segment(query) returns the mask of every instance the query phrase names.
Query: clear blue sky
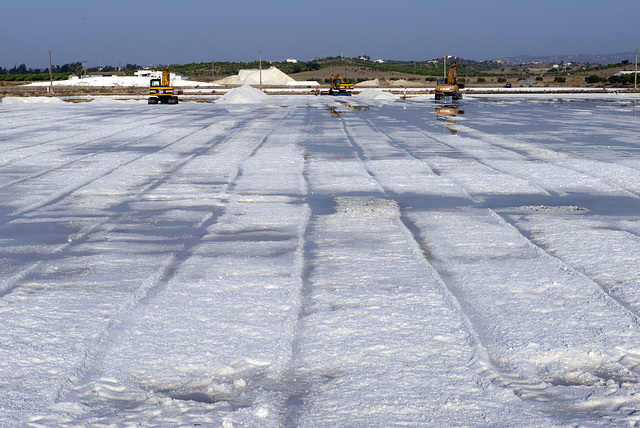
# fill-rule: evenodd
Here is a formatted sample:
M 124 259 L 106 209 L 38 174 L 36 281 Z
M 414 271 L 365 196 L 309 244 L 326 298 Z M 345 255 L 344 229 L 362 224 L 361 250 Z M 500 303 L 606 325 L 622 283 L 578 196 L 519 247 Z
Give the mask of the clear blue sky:
M 470 59 L 486 59 L 516 55 L 596 54 L 632 51 L 640 47 L 640 0 L 537 0 L 529 1 L 477 0 L 439 1 L 423 0 L 318 0 L 310 2 L 302 0 L 100 0 L 3 0 L 0 45 L 0 66 L 7 68 L 24 63 L 31 68 L 48 68 L 48 50 L 52 49 L 53 63 L 58 65 L 78 61 L 87 61 L 87 66 L 135 63 L 140 65 L 219 61 L 249 61 L 257 59 L 261 49 L 263 60 L 281 60 L 295 58 L 301 61 L 325 56 L 368 55 L 373 59 L 425 60 L 440 57 L 445 49 L 448 54 Z

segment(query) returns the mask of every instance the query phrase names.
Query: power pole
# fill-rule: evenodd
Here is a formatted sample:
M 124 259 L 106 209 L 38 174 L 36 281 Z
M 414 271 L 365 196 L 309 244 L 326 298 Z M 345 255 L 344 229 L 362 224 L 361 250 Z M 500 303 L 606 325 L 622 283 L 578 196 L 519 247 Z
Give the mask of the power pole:
M 447 78 L 446 65 L 446 49 L 444 52 L 444 58 L 443 56 L 444 60 L 443 62 L 444 66 L 444 70 L 443 77 L 446 78 Z
M 50 68 L 49 66 L 50 74 L 50 94 L 53 95 L 52 75 L 52 66 L 51 55 L 52 51 L 50 49 L 49 52 L 49 60 Z
M 82 61 L 83 65 L 83 76 L 86 76 L 86 62 L 88 61 L 84 60 Z
M 259 50 L 259 72 L 260 86 L 260 90 L 262 90 L 262 75 L 261 58 L 261 50 Z
M 634 92 L 637 92 L 637 82 L 638 64 L 638 49 L 636 49 L 635 54 L 635 64 L 634 83 Z

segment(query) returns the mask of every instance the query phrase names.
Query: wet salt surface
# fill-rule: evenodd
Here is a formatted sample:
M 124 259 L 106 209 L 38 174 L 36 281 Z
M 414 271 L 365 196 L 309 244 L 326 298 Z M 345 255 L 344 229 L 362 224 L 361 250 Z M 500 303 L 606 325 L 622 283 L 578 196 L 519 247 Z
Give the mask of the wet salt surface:
M 6 426 L 79 426 L 97 424 L 168 426 L 388 426 L 392 425 L 473 426 L 608 426 L 637 423 L 639 364 L 640 166 L 636 153 L 640 128 L 632 97 L 612 100 L 468 97 L 457 105 L 458 115 L 435 114 L 442 105 L 424 97 L 393 102 L 374 93 L 361 97 L 259 97 L 245 88 L 242 102 L 151 106 L 141 103 L 0 103 L 0 189 L 3 201 L 0 208 L 0 391 L 0 422 Z

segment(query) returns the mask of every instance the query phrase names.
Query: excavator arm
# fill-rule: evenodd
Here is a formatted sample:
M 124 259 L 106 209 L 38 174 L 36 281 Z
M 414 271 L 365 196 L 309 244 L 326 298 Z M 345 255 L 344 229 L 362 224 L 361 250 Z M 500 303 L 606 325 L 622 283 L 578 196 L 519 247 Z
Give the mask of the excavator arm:
M 457 61 L 453 63 L 448 72 L 447 84 L 451 85 L 455 85 L 457 82 Z
M 162 76 L 162 86 L 167 87 L 171 86 L 170 85 L 170 70 L 168 66 L 164 69 Z

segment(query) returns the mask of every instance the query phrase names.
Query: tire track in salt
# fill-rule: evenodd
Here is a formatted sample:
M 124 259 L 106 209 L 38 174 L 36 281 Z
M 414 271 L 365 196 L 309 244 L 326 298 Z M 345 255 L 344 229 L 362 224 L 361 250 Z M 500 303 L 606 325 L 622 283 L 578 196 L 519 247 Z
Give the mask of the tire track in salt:
M 515 394 L 529 401 L 536 401 L 543 402 L 551 400 L 558 402 L 576 400 L 572 393 L 567 394 L 548 386 L 551 384 L 529 379 L 500 365 L 493 365 L 487 345 L 481 345 L 481 352 L 484 357 L 478 359 L 474 365 L 478 371 L 498 385 L 512 389 Z M 584 277 L 587 283 L 591 282 L 598 291 L 616 307 L 620 308 L 636 327 L 638 323 L 636 314 L 628 310 L 628 306 L 614 298 L 596 282 L 588 277 Z M 546 410 L 544 406 L 540 407 L 541 411 L 551 414 L 557 413 L 580 414 L 586 412 L 578 405 L 568 404 L 564 406 L 553 404 Z M 632 373 L 637 370 L 638 364 L 637 356 L 628 352 L 620 356 L 610 355 L 613 359 Z M 566 263 L 541 249 L 519 230 L 514 227 L 517 231 L 518 235 L 527 242 L 529 246 L 537 250 L 547 258 L 551 264 L 557 264 L 565 270 L 570 269 Z M 407 218 L 406 223 L 408 229 L 412 231 L 415 240 L 421 247 L 427 259 L 432 255 L 431 249 L 422 243 L 420 227 Z M 620 407 L 615 409 L 617 413 L 613 420 L 626 420 L 625 411 L 634 406 L 634 400 L 629 397 L 624 397 L 624 391 L 622 397 L 616 398 L 623 403 Z M 470 326 L 472 332 L 483 332 L 484 328 L 473 321 L 473 316 L 463 309 L 464 305 L 459 305 Z M 503 219 L 503 226 L 513 226 L 492 208 L 482 208 L 494 217 Z M 621 376 L 619 382 L 640 382 L 640 372 L 636 376 L 632 374 L 627 377 Z M 439 273 L 446 285 L 447 270 L 440 270 L 438 262 L 434 267 Z M 596 410 L 591 411 L 587 410 L 594 418 L 603 417 L 607 411 L 603 413 Z M 448 290 L 457 301 L 460 290 L 448 287 Z M 486 332 L 479 335 L 475 333 L 478 343 L 482 344 L 486 341 L 481 338 Z M 610 379 L 607 374 L 600 374 L 605 380 Z M 606 405 L 612 406 L 616 399 Z M 555 385 L 553 379 L 550 383 Z
M 106 351 L 122 332 L 127 329 L 127 325 L 132 322 L 131 315 L 135 308 L 161 293 L 180 268 L 190 257 L 209 227 L 216 223 L 225 210 L 223 207 L 220 212 L 209 216 L 192 228 L 201 232 L 188 238 L 180 251 L 175 251 L 165 259 L 159 271 L 140 288 L 108 323 L 100 334 L 86 351 L 81 364 L 72 371 L 59 386 L 56 401 L 63 401 L 78 388 L 83 389 L 87 385 L 95 381 L 92 373 L 108 355 Z M 243 151 L 228 167 L 233 173 L 228 175 L 228 180 L 221 191 L 224 201 L 230 202 L 228 194 L 234 193 L 234 188 L 242 176 L 242 165 L 258 152 L 278 126 L 267 130 L 260 130 L 257 137 Z M 191 161 L 212 149 L 204 146 L 199 152 L 189 154 L 176 167 L 164 174 L 165 178 L 170 178 Z M 243 140 L 242 134 L 248 132 L 255 132 L 257 124 L 247 131 L 243 126 L 239 126 L 237 131 L 226 136 L 224 141 Z M 157 179 L 155 185 L 146 186 L 147 192 L 166 179 Z M 174 400 L 180 401 L 180 396 L 175 396 Z M 194 399 L 195 395 L 184 400 Z M 169 395 L 166 390 L 162 395 Z
M 339 120 L 345 142 L 356 152 L 348 156 L 361 164 L 360 174 L 367 175 L 371 182 L 366 193 L 352 192 L 333 198 L 335 212 L 313 214 L 308 232 L 314 241 L 306 252 L 312 270 L 306 274 L 310 281 L 318 281 L 312 289 L 304 288 L 304 322 L 311 339 L 300 334 L 299 345 L 304 351 L 297 373 L 305 390 L 296 399 L 301 402 L 284 426 L 310 425 L 316 423 L 313 412 L 326 413 L 328 408 L 337 408 L 323 423 L 330 424 L 344 417 L 355 425 L 366 425 L 370 420 L 366 410 L 347 416 L 340 413 L 344 406 L 333 401 L 344 399 L 357 390 L 360 396 L 367 396 L 372 389 L 380 388 L 380 396 L 384 397 L 389 378 L 403 377 L 415 352 L 424 356 L 421 346 L 426 354 L 439 347 L 433 341 L 443 341 L 457 350 L 451 353 L 434 351 L 425 371 L 415 368 L 405 374 L 411 378 L 438 378 L 450 365 L 457 368 L 443 384 L 461 385 L 476 382 L 478 378 L 472 367 L 474 361 L 490 358 L 482 356 L 482 346 L 464 312 L 440 275 L 431 263 L 429 249 L 424 247 L 402 211 L 403 198 L 368 168 L 368 148 L 355 141 L 349 127 L 354 121 Z M 330 334 L 331 342 L 340 343 L 348 338 L 350 349 L 343 352 L 349 356 L 335 355 L 336 362 L 324 363 L 320 372 L 311 356 L 316 352 L 334 353 L 340 347 L 329 343 L 319 347 L 312 320 L 326 328 L 342 318 L 350 314 Z M 434 405 L 435 420 L 448 417 L 437 411 L 439 390 L 420 393 L 414 397 L 412 381 L 403 387 L 409 398 L 405 401 L 398 399 L 408 408 Z M 402 414 L 396 413 L 403 407 L 395 403 L 385 407 L 385 416 L 397 423 L 410 423 L 421 416 L 408 410 Z M 363 349 L 369 349 L 367 354 L 373 361 L 360 362 L 368 368 L 341 373 L 340 368 L 359 356 Z M 478 399 L 490 401 L 495 391 L 488 387 L 481 399 L 462 394 L 461 401 L 479 403 Z M 511 405 L 511 413 L 528 412 L 520 402 Z M 402 326 L 397 338 L 385 337 L 386 333 L 395 329 L 398 325 Z M 384 267 L 378 278 L 376 270 L 369 271 L 367 266 L 379 264 Z M 368 242 L 366 250 L 360 247 L 358 256 L 352 253 L 363 240 Z M 312 171 L 316 180 L 323 181 L 322 168 Z M 360 331 L 362 321 L 375 331 Z M 315 183 L 318 189 L 332 189 L 323 183 Z M 376 397 L 373 401 L 379 406 L 386 400 Z M 395 376 L 384 375 L 378 371 L 393 371 Z M 393 343 L 393 351 L 383 351 L 389 343 Z M 406 347 L 419 336 L 419 344 Z M 359 390 L 364 380 L 368 391 Z M 359 399 L 354 398 L 350 405 L 359 405 Z M 386 311 L 391 311 L 392 319 L 385 318 Z M 377 346 L 383 350 L 380 355 L 374 350 Z M 315 256 L 320 264 L 313 267 Z M 369 376 L 375 377 L 369 383 L 365 380 Z M 542 418 L 540 424 L 549 423 Z M 384 320 L 380 327 L 375 323 Z M 510 417 L 505 414 L 503 422 Z M 398 385 L 388 386 L 392 390 Z
M 113 168 L 63 191 L 43 201 L 15 210 L 7 215 L 7 222 L 3 226 L 16 219 L 22 218 L 43 208 L 61 201 L 76 191 L 114 173 L 117 169 L 126 167 L 139 161 L 145 157 L 160 152 L 178 143 L 203 130 L 199 129 L 177 140 L 166 144 L 151 152 L 139 155 Z M 18 272 L 13 273 L 10 277 L 0 282 L 0 298 L 12 292 L 26 276 L 35 271 L 44 261 L 37 261 L 21 268 Z M 82 243 L 89 235 L 101 225 L 113 219 L 112 215 L 111 217 L 85 228 L 80 231 L 69 236 L 67 242 L 60 245 L 53 249 L 48 257 L 52 257 L 70 249 L 75 245 Z M 77 162 L 93 157 L 95 153 L 73 160 L 64 165 L 60 165 L 27 178 L 16 181 L 18 182 L 28 182 L 29 179 L 42 176 Z M 152 189 L 154 185 L 164 180 L 163 176 L 144 186 L 133 195 L 129 197 L 124 201 L 134 201 L 138 199 L 146 192 Z M 200 154 L 196 153 L 182 161 L 187 162 Z M 132 144 L 137 144 L 129 142 L 116 147 L 123 147 Z M 110 150 L 104 150 L 99 153 L 105 153 Z M 10 183 L 7 187 L 16 183 Z
M 183 244 L 183 248 L 174 252 L 162 261 L 158 271 L 150 277 L 124 301 L 123 307 L 116 311 L 115 318 L 111 315 L 102 331 L 90 341 L 81 358 L 84 362 L 69 371 L 67 376 L 61 378 L 56 388 L 57 392 L 50 395 L 52 401 L 59 399 L 73 386 L 73 382 L 84 373 L 86 369 L 99 353 L 100 349 L 108 344 L 113 332 L 125 326 L 130 311 L 146 298 L 158 290 L 158 286 L 166 282 L 184 259 L 188 257 L 189 247 L 196 244 L 197 236 L 190 241 L 187 239 Z M 46 256 L 46 260 L 41 260 L 26 267 L 19 273 L 14 275 L 2 285 L 2 294 L 6 295 L 19 287 L 26 277 L 35 272 L 40 268 L 46 266 L 46 262 L 53 256 L 60 257 L 66 252 L 70 252 L 87 241 L 92 232 L 109 222 L 118 222 L 120 218 L 125 218 L 127 214 L 114 214 L 110 212 L 98 217 L 100 221 L 91 224 L 77 232 L 69 236 L 70 242 L 60 245 L 53 250 L 55 254 Z M 198 156 L 212 150 L 217 150 L 220 143 L 211 144 L 211 141 L 205 141 L 204 146 L 194 153 L 174 165 L 172 170 L 163 172 L 162 176 L 152 178 L 146 183 L 140 183 L 139 189 L 134 193 L 129 191 L 127 198 L 121 201 L 123 205 L 140 200 L 164 182 L 179 169 L 184 167 Z M 216 219 L 215 215 L 210 215 L 194 227 L 204 228 Z M 228 135 L 224 141 L 244 131 L 242 125 Z M 230 180 L 239 172 L 230 165 Z M 230 185 L 226 183 L 221 191 L 220 196 L 224 196 L 225 189 Z M 28 298 L 27 293 L 20 298 Z M 32 214 L 39 213 L 37 208 Z M 46 391 L 46 384 L 42 386 Z M 228 144 L 233 147 L 233 142 Z
M 146 153 L 141 154 L 99 175 L 81 183 L 71 189 L 39 203 L 16 210 L 8 215 L 7 221 L 14 221 L 47 206 L 54 204 L 82 188 L 96 182 L 120 169 L 131 165 L 147 156 L 151 156 L 172 146 L 177 145 L 197 133 L 202 132 L 204 128 L 199 128 L 189 134 Z M 141 184 L 139 190 L 125 199 L 122 204 L 138 200 L 163 182 L 169 176 L 192 160 L 205 153 L 209 147 L 205 146 L 198 151 L 186 157 L 175 166 L 171 171 L 164 173 L 162 177 L 156 178 L 145 184 Z M 74 245 L 78 245 L 85 241 L 89 235 L 103 224 L 111 221 L 117 216 L 109 215 L 106 219 L 84 228 L 78 232 L 71 234 L 66 241 L 53 249 L 50 257 L 71 249 Z M 44 261 L 39 261 L 26 266 L 0 282 L 0 298 L 10 293 L 14 289 L 19 286 L 19 282 L 38 268 Z M 235 134 L 242 132 L 243 125 L 239 124 L 235 131 L 225 137 L 226 141 L 235 138 Z M 33 176 L 41 176 L 61 168 L 61 165 Z M 95 154 L 93 153 L 80 159 L 72 160 L 69 164 L 90 158 Z M 117 147 L 122 147 L 138 143 L 138 141 L 121 144 Z M 221 190 L 221 194 L 225 193 L 230 184 L 225 184 Z M 99 153 L 105 153 L 110 150 L 104 150 Z M 144 138 L 151 138 L 154 134 Z M 27 178 L 21 181 L 28 182 Z M 236 175 L 240 172 L 235 170 Z
M 636 316 L 640 316 L 640 308 L 628 302 L 613 292 L 611 287 L 596 279 L 574 264 L 569 263 L 552 252 L 547 248 L 533 241 L 529 232 L 516 225 L 514 221 L 492 208 L 490 203 L 485 203 L 482 198 L 470 196 L 474 202 L 489 210 L 520 231 L 522 236 L 551 257 L 579 272 L 587 277 L 612 299 L 620 305 L 623 310 Z M 546 196 L 551 197 L 556 194 L 556 190 L 546 189 L 544 185 L 535 183 L 530 176 L 503 169 L 483 159 L 491 159 L 489 155 L 478 158 L 475 151 L 461 149 L 455 145 L 442 141 L 442 137 L 436 137 L 417 127 L 407 124 L 407 128 L 413 129 L 417 133 L 425 136 L 434 142 L 456 152 L 469 156 L 476 162 L 495 172 L 519 178 L 535 185 L 544 190 Z M 519 156 L 526 155 L 526 162 L 548 162 L 550 158 L 557 158 L 561 155 L 533 156 L 529 151 L 522 149 L 518 150 L 512 147 L 528 146 L 517 139 L 511 138 L 515 142 L 508 144 L 494 136 L 477 131 L 473 132 L 492 142 L 486 142 L 487 146 L 515 153 Z M 369 121 L 371 127 L 387 137 L 391 144 L 414 158 L 425 162 L 432 170 L 437 171 L 424 156 L 429 153 L 422 153 L 424 149 L 418 149 L 414 147 L 399 143 L 397 138 L 380 128 L 374 123 Z M 569 167 L 563 164 L 558 164 L 558 168 L 563 168 L 601 180 L 615 189 L 619 189 L 623 195 L 636 199 L 640 199 L 638 194 L 618 184 L 601 176 L 592 174 L 586 174 L 583 169 Z M 465 184 L 459 182 L 454 178 L 449 178 L 460 187 L 465 189 Z M 640 236 L 638 233 L 628 230 L 626 232 L 636 237 Z M 556 152 L 544 147 L 541 153 Z M 421 154 L 417 158 L 413 154 L 416 150 Z M 533 197 L 536 202 L 543 199 Z M 465 133 L 472 129 L 465 127 Z M 569 157 L 577 156 L 573 154 Z
M 478 327 L 464 310 L 456 294 L 446 280 L 447 274 L 433 264 L 434 256 L 430 247 L 421 236 L 419 227 L 404 212 L 411 207 L 403 202 L 403 196 L 397 193 L 380 181 L 367 165 L 370 159 L 365 150 L 356 140 L 350 132 L 346 120 L 342 122 L 344 132 L 352 146 L 356 149 L 360 161 L 372 180 L 376 181 L 388 198 L 397 202 L 400 208 L 400 220 L 408 240 L 414 248 L 415 253 L 420 260 L 426 263 L 433 272 L 444 295 L 451 307 L 455 308 L 467 329 L 476 353 L 475 361 L 483 361 L 485 367 L 491 367 L 489 353 L 478 332 Z M 431 171 L 436 174 L 435 169 L 426 160 L 415 158 L 408 149 L 402 148 L 384 131 L 371 120 L 365 119 L 370 128 L 374 129 L 376 133 L 385 136 L 393 147 L 403 152 L 404 156 L 416 159 L 427 164 Z M 433 139 L 431 140 L 455 151 L 456 148 Z M 472 195 L 468 195 L 471 204 L 473 199 Z M 461 189 L 465 187 L 456 183 Z
M 119 124 L 116 131 L 110 125 L 103 125 L 103 127 L 97 130 L 81 131 L 73 133 L 69 136 L 69 131 L 65 130 L 64 134 L 60 136 L 55 134 L 50 138 L 35 143 L 20 145 L 22 146 L 4 148 L 0 153 L 3 157 L 3 162 L 0 166 L 5 167 L 34 156 L 42 156 L 42 153 L 47 151 L 47 147 L 62 141 L 65 145 L 64 150 L 74 149 L 78 149 L 82 147 L 94 145 L 96 142 L 109 139 L 119 134 L 141 126 L 149 126 L 154 124 L 147 124 L 146 115 L 141 118 L 137 116 L 123 124 Z M 22 139 L 29 139 L 34 138 L 31 134 L 34 130 L 43 134 L 47 131 L 40 131 L 41 124 L 34 124 L 29 126 L 33 131 L 25 130 L 24 127 L 20 127 L 21 132 L 26 134 L 17 139 L 9 137 L 8 141 L 12 143 Z M 42 146 L 44 150 L 33 153 L 29 152 L 24 156 L 19 156 L 15 158 L 8 157 L 9 154 Z M 81 124 L 91 119 L 87 115 L 80 112 L 75 112 L 73 118 Z M 65 125 L 70 121 L 69 115 L 65 113 Z M 70 143 L 77 140 L 82 142 L 76 144 Z M 35 138 L 42 140 L 38 134 Z M 59 151 L 60 147 L 54 150 Z
M 509 143 L 491 135 L 473 129 L 465 126 L 464 131 L 469 132 L 473 135 L 479 135 L 482 141 L 491 146 L 525 156 L 527 161 L 537 161 L 546 162 L 551 158 L 558 158 L 559 155 L 555 155 L 556 151 L 543 147 L 540 153 L 554 153 L 554 155 L 541 156 L 534 156 L 531 151 L 524 148 L 529 146 L 517 138 L 509 137 L 513 142 Z M 477 162 L 492 170 L 530 181 L 530 176 L 514 173 L 489 164 L 476 156 L 474 151 L 462 150 L 455 145 L 447 143 L 440 137 L 436 137 L 425 131 L 408 123 L 406 127 L 453 151 L 457 151 L 471 157 Z M 553 258 L 577 271 L 582 271 L 577 267 L 567 262 L 532 240 L 529 231 L 525 231 L 506 215 L 502 214 L 479 200 L 483 207 L 491 211 L 494 215 L 499 216 L 507 223 L 516 228 L 521 234 L 526 239 L 534 246 L 540 249 Z M 585 273 L 581 272 L 598 286 L 605 293 L 620 305 L 622 309 L 636 316 L 640 316 L 640 311 L 624 300 L 612 293 L 610 288 Z M 416 148 L 401 144 L 389 133 L 381 129 L 374 123 L 369 121 L 371 127 L 387 137 L 394 146 L 412 156 Z M 586 174 L 595 178 L 600 179 L 613 187 L 634 198 L 639 198 L 638 194 L 627 188 L 598 175 Z M 560 163 L 559 168 L 566 168 L 585 175 L 585 170 L 577 168 L 570 168 Z M 417 151 L 422 154 L 416 158 L 425 162 L 435 171 L 424 157 L 421 150 Z M 545 188 L 545 192 L 549 197 L 556 192 Z M 637 237 L 640 235 L 630 230 L 625 231 L 630 234 Z M 570 157 L 578 157 L 579 155 L 571 154 Z M 458 183 L 459 186 L 464 187 L 463 183 Z M 484 160 L 490 157 L 485 155 Z M 543 185 L 537 184 L 543 189 Z M 594 159 L 582 156 L 587 159 Z

